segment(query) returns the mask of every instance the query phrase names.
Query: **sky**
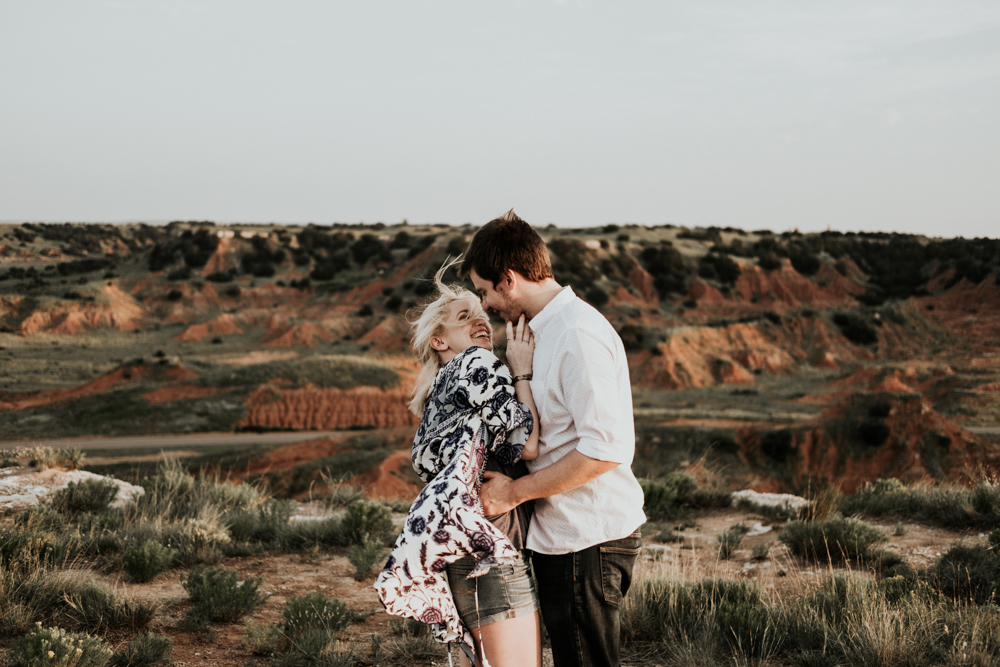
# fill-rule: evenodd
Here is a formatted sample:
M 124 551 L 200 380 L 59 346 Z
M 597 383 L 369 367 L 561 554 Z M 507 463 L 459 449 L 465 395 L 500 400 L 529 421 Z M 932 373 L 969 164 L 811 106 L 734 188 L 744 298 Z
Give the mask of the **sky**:
M 101 222 L 195 220 L 223 222 L 436 222 L 481 224 L 512 207 L 532 224 L 571 227 L 633 223 L 785 230 L 893 231 L 940 236 L 1000 236 L 1000 2 L 963 0 L 721 1 L 548 1 L 369 0 L 363 1 L 0 0 L 0 220 Z

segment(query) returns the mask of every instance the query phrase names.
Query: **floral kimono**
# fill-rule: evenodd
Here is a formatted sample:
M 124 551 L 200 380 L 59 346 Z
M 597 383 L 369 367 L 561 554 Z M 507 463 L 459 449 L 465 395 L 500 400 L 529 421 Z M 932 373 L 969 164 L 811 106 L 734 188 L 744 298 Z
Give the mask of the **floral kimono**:
M 534 425 L 531 412 L 516 399 L 509 370 L 491 351 L 473 346 L 450 361 L 438 372 L 413 443 L 412 460 L 417 473 L 427 484 L 412 504 L 402 532 L 375 586 L 389 614 L 414 618 L 434 626 L 434 636 L 441 642 L 463 641 L 467 652 L 472 645 L 470 632 L 461 624 L 445 571 L 447 565 L 473 553 L 478 561 L 471 577 L 483 575 L 491 566 L 515 562 L 519 554 L 509 539 L 486 518 L 478 494 L 487 453 L 506 465 L 517 462 Z

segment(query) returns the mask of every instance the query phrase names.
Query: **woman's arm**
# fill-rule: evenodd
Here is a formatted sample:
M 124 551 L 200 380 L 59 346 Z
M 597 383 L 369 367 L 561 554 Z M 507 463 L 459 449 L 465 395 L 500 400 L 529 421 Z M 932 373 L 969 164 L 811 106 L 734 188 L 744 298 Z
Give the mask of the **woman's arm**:
M 526 325 L 524 313 L 519 318 L 516 330 L 511 322 L 507 322 L 507 358 L 513 378 L 531 374 L 534 346 L 534 338 L 530 328 Z M 514 389 L 518 401 L 527 407 L 531 413 L 533 420 L 533 427 L 520 458 L 524 460 L 532 460 L 538 456 L 538 446 L 540 426 L 538 415 L 531 390 L 530 381 L 525 379 L 514 382 Z

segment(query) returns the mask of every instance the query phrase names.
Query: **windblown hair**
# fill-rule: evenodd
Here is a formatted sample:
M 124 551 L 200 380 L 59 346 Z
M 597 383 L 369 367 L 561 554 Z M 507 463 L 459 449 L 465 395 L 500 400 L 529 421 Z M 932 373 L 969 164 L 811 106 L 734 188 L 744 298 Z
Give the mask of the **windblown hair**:
M 416 320 L 411 323 L 411 344 L 413 350 L 423 367 L 417 379 L 409 406 L 410 410 L 419 417 L 424 412 L 434 380 L 442 365 L 439 353 L 430 346 L 432 338 L 441 335 L 447 326 L 458 326 L 447 322 L 451 305 L 455 300 L 464 299 L 469 303 L 469 320 L 482 319 L 488 321 L 488 317 L 483 310 L 477 295 L 458 285 L 447 285 L 442 281 L 445 272 L 460 261 L 460 257 L 451 261 L 447 260 L 435 274 L 434 281 L 440 296 L 435 300 L 425 305 Z
M 476 232 L 467 250 L 460 268 L 460 275 L 467 276 L 473 268 L 480 277 L 491 282 L 494 288 L 508 270 L 516 271 L 532 283 L 553 277 L 550 258 L 544 242 L 537 232 L 511 209 L 506 214 L 487 223 Z

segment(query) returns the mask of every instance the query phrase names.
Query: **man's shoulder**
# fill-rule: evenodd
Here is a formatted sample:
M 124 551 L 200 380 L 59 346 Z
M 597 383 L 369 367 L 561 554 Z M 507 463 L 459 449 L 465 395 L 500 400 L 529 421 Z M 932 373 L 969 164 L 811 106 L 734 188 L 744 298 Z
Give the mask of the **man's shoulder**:
M 613 341 L 617 334 L 611 324 L 603 314 L 581 298 L 575 297 L 560 314 L 559 327 L 559 334 L 569 340 L 591 339 Z
M 605 348 L 612 351 L 620 345 L 618 334 L 601 312 L 582 299 L 576 297 L 561 314 L 555 331 L 553 341 L 557 349 L 563 354 L 585 354 L 598 348 Z

